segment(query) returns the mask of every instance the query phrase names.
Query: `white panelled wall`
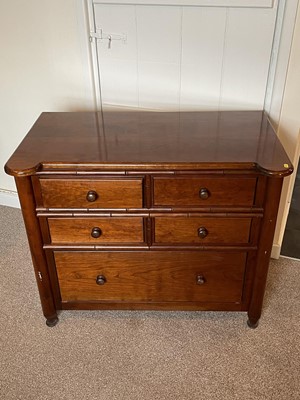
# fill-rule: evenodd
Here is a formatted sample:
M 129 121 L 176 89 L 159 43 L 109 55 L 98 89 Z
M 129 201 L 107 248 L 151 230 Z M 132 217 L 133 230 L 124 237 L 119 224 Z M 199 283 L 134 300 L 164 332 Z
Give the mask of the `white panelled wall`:
M 105 39 L 97 39 L 97 45 L 102 101 L 103 107 L 128 107 L 148 109 L 175 110 L 263 109 L 264 105 L 277 11 L 276 4 L 271 8 L 253 7 L 204 7 L 103 4 L 94 0 L 94 16 L 91 29 L 101 33 Z M 127 40 L 115 40 L 116 35 L 123 36 Z M 109 46 L 109 34 L 112 38 Z

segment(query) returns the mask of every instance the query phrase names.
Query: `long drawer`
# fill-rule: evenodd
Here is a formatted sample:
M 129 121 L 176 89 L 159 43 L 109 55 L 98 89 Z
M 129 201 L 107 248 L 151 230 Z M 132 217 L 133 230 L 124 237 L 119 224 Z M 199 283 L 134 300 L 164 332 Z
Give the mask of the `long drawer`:
M 206 244 L 245 244 L 249 242 L 249 238 L 251 223 L 251 218 L 238 218 L 216 217 L 192 217 L 188 218 L 176 217 L 172 218 L 170 215 L 167 217 L 155 217 L 155 243 L 193 243 L 201 245 Z
M 91 243 L 95 244 L 112 243 L 144 243 L 144 232 L 143 217 L 125 217 L 119 218 L 113 217 L 107 217 L 105 218 L 49 218 L 48 221 L 51 240 L 52 244 L 59 243 L 65 243 L 69 244 L 76 243 Z
M 194 252 L 190 251 L 180 252 L 161 251 L 145 252 L 71 252 L 55 251 L 54 255 L 62 301 L 107 301 L 162 302 L 190 301 L 205 302 L 240 302 L 242 295 L 246 258 L 246 252 Z
M 98 208 L 109 209 L 120 208 L 124 209 L 129 208 L 141 208 L 143 205 L 143 200 L 142 179 L 138 178 L 132 179 L 127 178 L 125 179 L 103 179 L 99 180 L 93 179 L 39 179 L 40 184 L 42 201 L 42 206 L 52 208 Z
M 253 205 L 256 185 L 256 177 L 220 177 L 216 176 L 212 177 L 202 176 L 204 177 L 178 177 L 174 178 L 164 177 L 154 177 L 154 181 L 153 185 L 154 189 L 154 206 L 179 206 L 183 207 L 228 206 L 249 206 Z

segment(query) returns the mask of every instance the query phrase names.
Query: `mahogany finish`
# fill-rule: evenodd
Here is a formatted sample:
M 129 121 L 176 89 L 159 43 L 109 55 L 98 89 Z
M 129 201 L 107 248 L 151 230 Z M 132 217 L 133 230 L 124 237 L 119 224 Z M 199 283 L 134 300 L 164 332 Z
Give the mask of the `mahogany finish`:
M 70 208 L 74 207 L 79 208 L 133 208 L 142 207 L 142 179 L 111 180 L 98 180 L 66 179 L 62 180 L 54 179 L 40 179 L 41 192 L 42 198 L 42 206 L 52 208 Z
M 143 218 L 139 217 L 133 217 L 115 218 L 107 217 L 105 218 L 49 218 L 48 221 L 51 239 L 52 244 L 69 243 L 92 243 L 96 244 L 103 243 L 144 243 Z
M 265 113 L 259 111 L 235 112 L 195 112 L 173 113 L 134 112 L 80 113 L 43 113 L 5 166 L 5 171 L 15 177 L 29 242 L 43 310 L 49 327 L 57 323 L 57 311 L 67 309 L 131 309 L 248 311 L 249 327 L 256 327 L 261 314 L 263 299 L 283 177 L 289 175 L 293 169 Z
M 261 111 L 227 111 L 225 112 L 169 112 L 119 112 L 43 113 L 6 165 L 6 172 L 12 175 L 31 175 L 39 171 L 65 171 L 80 172 L 94 171 L 173 170 L 236 170 L 243 169 L 260 171 L 266 174 L 284 176 L 292 173 L 292 166 L 274 132 L 266 114 Z
M 209 176 L 186 177 L 166 178 L 160 177 L 154 178 L 154 206 L 184 206 L 188 207 L 215 206 L 252 206 L 254 199 L 256 181 L 256 177 L 221 177 L 217 176 L 212 180 Z
M 160 243 L 179 243 L 212 244 L 220 244 L 224 245 L 229 244 L 245 244 L 249 242 L 249 238 L 251 222 L 251 218 L 242 218 L 214 217 L 202 218 L 192 217 L 188 218 L 184 217 L 178 217 L 172 218 L 168 217 L 159 217 L 155 218 L 155 242 Z
M 106 252 L 55 252 L 55 258 L 61 292 L 62 301 L 109 301 L 113 300 L 131 302 L 139 301 L 144 302 L 171 301 L 230 302 L 241 302 L 242 290 L 246 256 L 245 252 L 228 253 L 202 252 L 158 252 L 117 252 L 113 254 Z M 105 278 L 106 282 L 99 288 L 96 281 L 99 274 Z M 198 282 L 201 275 L 205 282 Z

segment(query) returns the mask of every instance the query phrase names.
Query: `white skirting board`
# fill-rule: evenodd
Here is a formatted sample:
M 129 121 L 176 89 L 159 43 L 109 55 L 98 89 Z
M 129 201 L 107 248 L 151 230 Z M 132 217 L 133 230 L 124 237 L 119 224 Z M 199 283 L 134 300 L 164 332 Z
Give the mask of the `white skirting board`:
M 271 258 L 275 259 L 279 259 L 281 250 L 281 246 L 279 244 L 273 243 L 273 244 L 271 252 Z
M 0 205 L 7 206 L 15 208 L 20 208 L 20 205 L 18 197 L 17 192 L 0 189 Z

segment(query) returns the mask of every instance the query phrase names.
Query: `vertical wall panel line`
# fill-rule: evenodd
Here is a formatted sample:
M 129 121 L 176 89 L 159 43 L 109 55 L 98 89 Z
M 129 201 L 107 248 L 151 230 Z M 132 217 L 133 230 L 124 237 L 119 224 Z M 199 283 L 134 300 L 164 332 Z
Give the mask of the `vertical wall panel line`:
M 136 39 L 136 70 L 137 78 L 136 82 L 137 98 L 137 105 L 139 109 L 140 107 L 140 90 L 139 83 L 140 79 L 139 72 L 139 52 L 138 39 L 139 41 L 138 34 L 138 30 L 137 23 L 138 25 L 137 16 L 137 5 L 134 6 L 135 19 L 135 23 Z
M 219 93 L 218 112 L 221 108 L 223 103 L 223 93 L 224 73 L 224 68 L 226 52 L 227 37 L 228 23 L 229 17 L 228 19 L 229 13 L 229 8 L 226 8 L 226 16 L 224 33 L 223 40 L 222 60 L 221 72 L 220 87 Z
M 179 93 L 178 100 L 179 104 L 178 105 L 179 111 L 181 111 L 181 96 L 182 92 L 181 88 L 182 84 L 182 59 L 183 33 L 183 17 L 184 9 L 182 5 L 180 8 L 181 12 L 180 29 L 180 46 L 179 65 Z

